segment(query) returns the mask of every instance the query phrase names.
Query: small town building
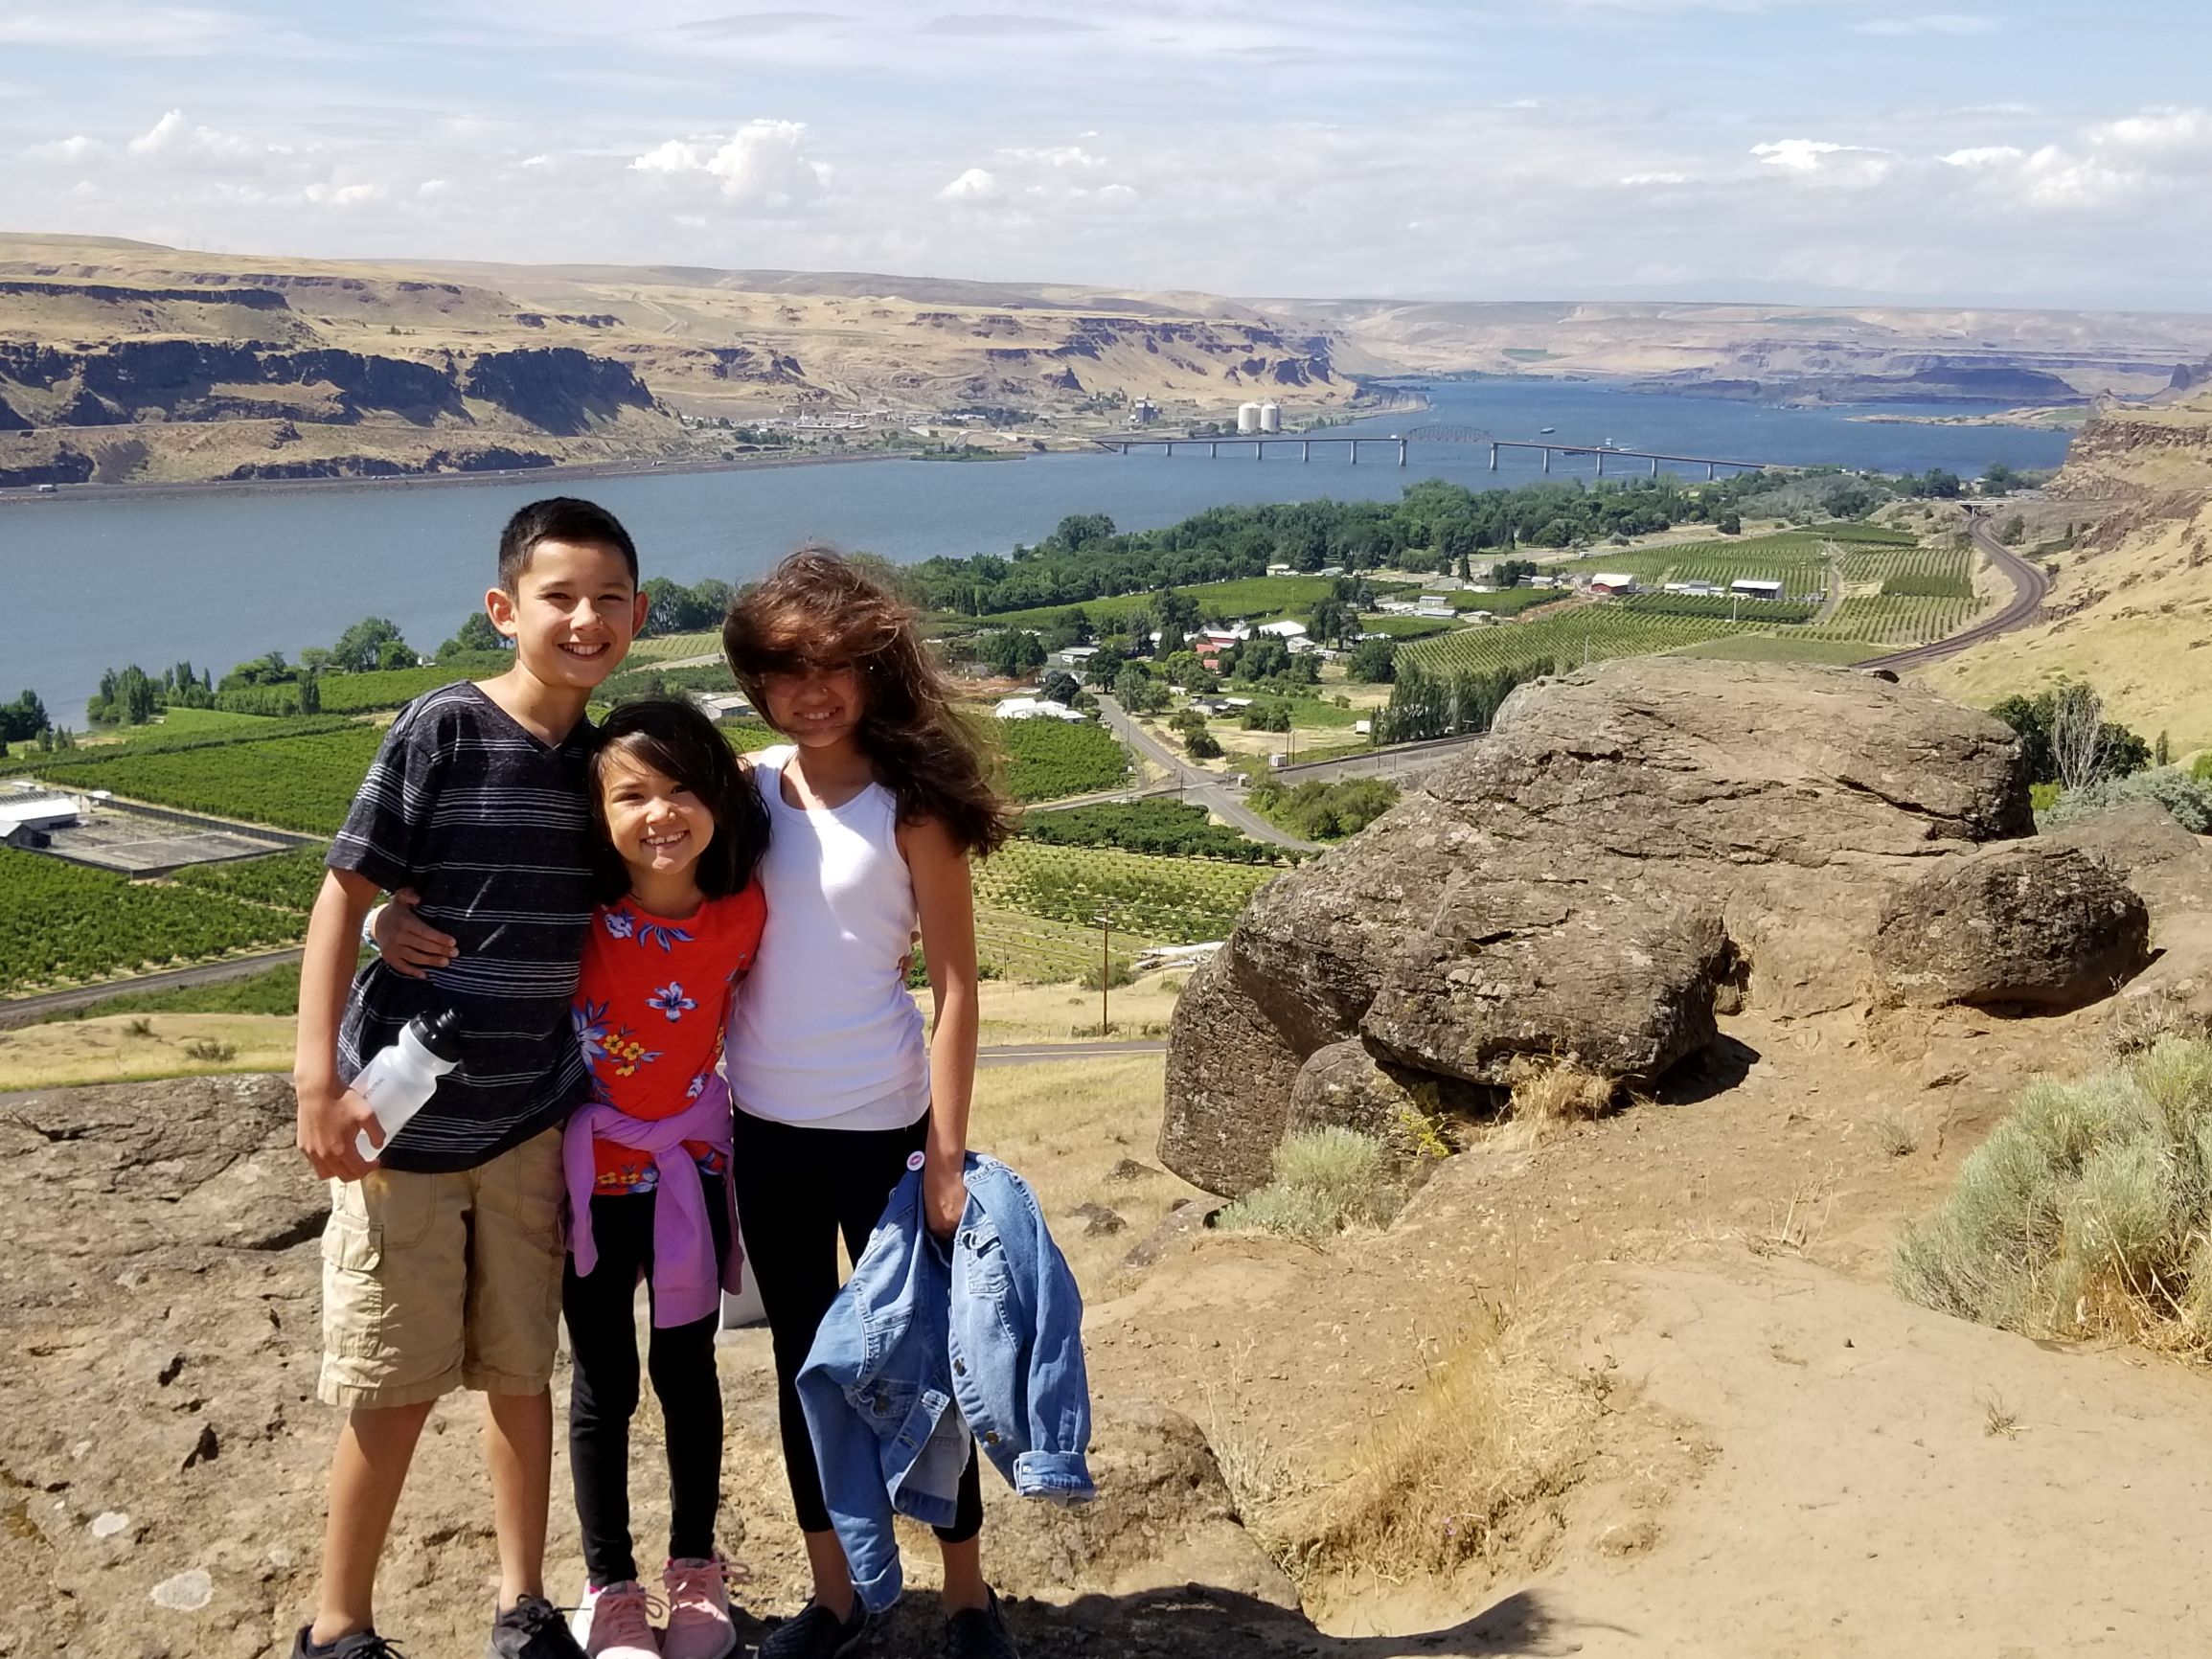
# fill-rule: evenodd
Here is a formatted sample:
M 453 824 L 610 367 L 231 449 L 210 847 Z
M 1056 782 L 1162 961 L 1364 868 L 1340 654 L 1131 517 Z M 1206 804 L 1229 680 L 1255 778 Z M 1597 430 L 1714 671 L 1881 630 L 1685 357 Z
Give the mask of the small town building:
M 1048 661 L 1056 667 L 1072 670 L 1080 668 L 1095 655 L 1099 648 L 1086 645 L 1077 645 L 1048 653 Z
M 693 693 L 692 701 L 711 719 L 717 722 L 750 720 L 755 717 L 756 711 L 744 695 L 738 693 Z
M 1043 718 L 1057 719 L 1069 723 L 1083 723 L 1087 716 L 1057 701 L 1026 695 L 1018 695 L 1000 699 L 994 707 L 994 716 L 1000 719 L 1021 719 Z
M 1303 638 L 1309 632 L 1306 625 L 1298 621 L 1287 619 L 1259 625 L 1255 631 L 1259 634 L 1288 640 Z

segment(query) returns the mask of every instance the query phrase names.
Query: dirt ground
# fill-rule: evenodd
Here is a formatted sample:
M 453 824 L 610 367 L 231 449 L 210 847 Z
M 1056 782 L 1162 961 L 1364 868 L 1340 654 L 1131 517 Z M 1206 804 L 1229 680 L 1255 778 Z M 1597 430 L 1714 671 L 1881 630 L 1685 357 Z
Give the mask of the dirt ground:
M 2201 1574 L 2212 1471 L 2206 1379 L 2159 1360 L 2043 1346 L 1913 1309 L 1883 1283 L 1896 1223 L 1926 1208 L 2027 1073 L 2088 1053 L 2087 1015 L 1989 1028 L 1979 1015 L 1905 1029 L 1841 1012 L 1792 1023 L 1737 1017 L 1709 1069 L 1604 1120 L 1540 1141 L 1501 1131 L 1443 1165 L 1393 1227 L 1316 1246 L 1196 1226 L 1208 1203 L 1153 1160 L 1162 1062 L 1150 1055 L 981 1073 L 974 1137 L 1032 1178 L 1083 1286 L 1102 1504 L 1067 1513 L 1021 1505 L 992 1483 L 987 1557 L 1032 1654 L 1608 1655 L 2175 1654 L 2212 1649 Z M 245 1138 L 195 1163 L 109 1090 L 0 1100 L 0 1229 L 11 1236 L 0 1380 L 0 1655 L 277 1655 L 312 1590 L 322 1469 L 335 1418 L 312 1401 L 318 1202 L 273 1111 L 255 1127 L 219 1105 L 202 1134 Z M 418 1656 L 476 1650 L 492 1549 L 470 1401 L 441 1407 L 402 1511 L 382 1591 L 388 1625 Z M 741 1603 L 766 1616 L 797 1605 L 804 1571 L 780 1485 L 764 1333 L 734 1331 L 721 1349 L 729 1421 L 724 1547 L 749 1570 Z M 875 1650 L 924 1651 L 934 1639 L 931 1549 L 912 1537 L 909 1600 Z M 641 1551 L 656 1548 L 658 1426 L 649 1404 L 633 1450 Z M 579 1574 L 564 1454 L 556 1471 L 554 1589 L 572 1595 Z M 82 1194 L 68 1211 L 32 1216 L 59 1191 Z M 264 1088 L 242 1079 L 166 1089 Z

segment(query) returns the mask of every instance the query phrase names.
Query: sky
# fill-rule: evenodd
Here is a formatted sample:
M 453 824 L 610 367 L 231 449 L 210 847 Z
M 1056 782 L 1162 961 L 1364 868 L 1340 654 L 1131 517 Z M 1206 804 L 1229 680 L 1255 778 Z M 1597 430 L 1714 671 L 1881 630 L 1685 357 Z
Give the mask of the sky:
M 2212 310 L 2212 5 L 2197 0 L 1530 0 L 1515 6 L 1426 0 L 832 0 L 806 10 L 733 10 L 733 0 L 379 0 L 376 2 L 0 0 L 0 229 L 112 235 L 225 253 L 855 270 L 1281 297 L 1475 299 L 1641 298 Z

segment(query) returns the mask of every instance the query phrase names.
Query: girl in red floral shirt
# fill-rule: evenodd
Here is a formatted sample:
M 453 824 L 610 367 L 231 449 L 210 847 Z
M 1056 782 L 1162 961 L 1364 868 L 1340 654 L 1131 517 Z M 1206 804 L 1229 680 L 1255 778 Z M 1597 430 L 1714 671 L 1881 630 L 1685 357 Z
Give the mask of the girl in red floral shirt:
M 718 1659 L 736 1645 L 714 1534 L 721 1484 L 722 1415 L 714 1347 L 722 1287 L 736 1288 L 740 1254 L 732 1226 L 730 1095 L 718 1070 L 730 1001 L 753 961 L 767 913 L 754 873 L 768 837 L 764 807 L 719 732 L 689 702 L 650 701 L 619 706 L 605 720 L 590 767 L 599 890 L 574 1005 L 574 1022 L 593 1080 L 593 1101 L 571 1117 L 566 1131 L 572 1239 L 562 1298 L 574 1359 L 570 1452 L 589 1582 L 576 1623 L 588 1653 L 613 1659 Z M 628 1429 L 641 1385 L 633 1301 L 641 1277 L 649 1284 L 652 1312 L 648 1368 L 663 1410 L 672 1502 L 670 1551 L 661 1584 L 668 1627 L 656 1637 L 632 1552 L 627 1489 Z

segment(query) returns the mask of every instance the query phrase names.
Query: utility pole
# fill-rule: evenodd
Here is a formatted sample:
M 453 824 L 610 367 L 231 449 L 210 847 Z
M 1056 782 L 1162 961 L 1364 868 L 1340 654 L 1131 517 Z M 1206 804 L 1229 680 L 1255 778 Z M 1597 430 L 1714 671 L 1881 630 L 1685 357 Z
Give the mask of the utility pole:
M 1110 914 L 1102 911 L 1099 918 L 1102 934 L 1101 980 L 1101 1021 L 1100 1035 L 1103 1041 L 1109 1034 L 1110 1028 L 1108 1009 L 1108 999 L 1111 972 L 1110 943 Z

